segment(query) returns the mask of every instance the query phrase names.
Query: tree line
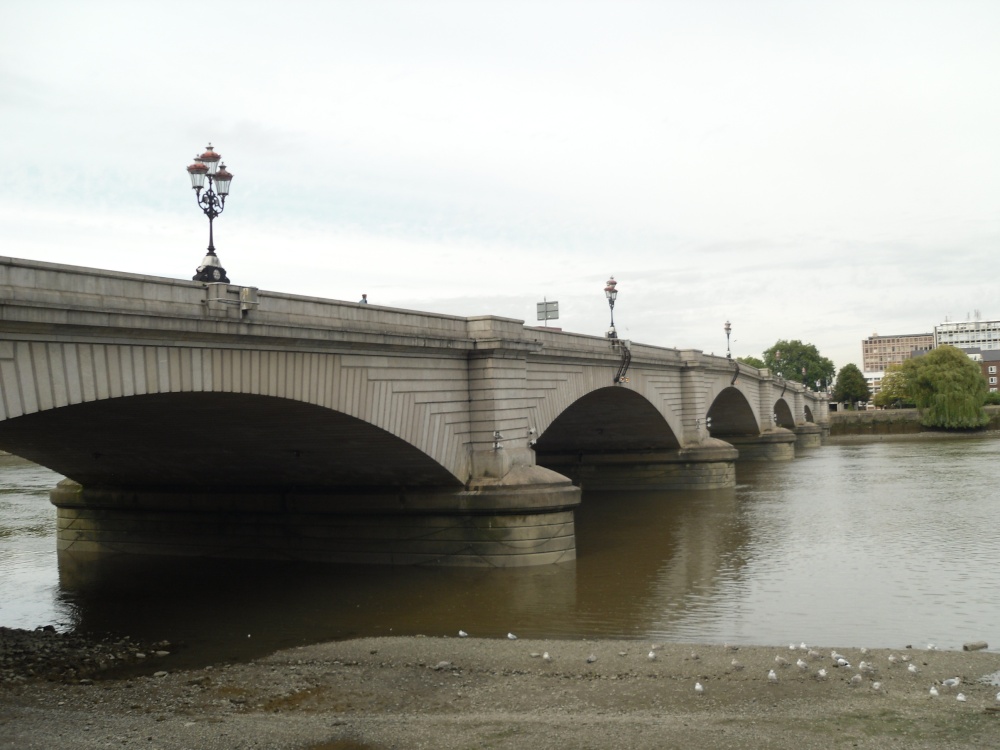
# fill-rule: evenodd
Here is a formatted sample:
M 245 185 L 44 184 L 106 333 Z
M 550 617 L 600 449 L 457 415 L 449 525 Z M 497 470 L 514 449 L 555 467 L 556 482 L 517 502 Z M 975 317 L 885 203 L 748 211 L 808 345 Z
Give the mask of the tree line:
M 985 380 L 978 365 L 959 349 L 946 345 L 938 347 L 923 355 L 906 360 L 902 365 L 892 365 L 887 368 L 873 403 L 882 408 L 914 407 L 920 410 L 922 426 L 948 429 L 972 429 L 984 427 L 990 421 L 983 408 L 987 400 L 1000 403 L 1000 394 L 988 394 Z M 857 365 L 850 363 L 841 368 L 834 379 L 834 365 L 828 358 L 822 357 L 814 345 L 795 340 L 780 340 L 763 352 L 762 357 L 738 357 L 739 361 L 758 368 L 766 368 L 780 377 L 802 383 L 808 387 L 821 390 L 833 383 L 832 396 L 834 401 L 850 404 L 867 403 L 873 400 L 867 381 Z

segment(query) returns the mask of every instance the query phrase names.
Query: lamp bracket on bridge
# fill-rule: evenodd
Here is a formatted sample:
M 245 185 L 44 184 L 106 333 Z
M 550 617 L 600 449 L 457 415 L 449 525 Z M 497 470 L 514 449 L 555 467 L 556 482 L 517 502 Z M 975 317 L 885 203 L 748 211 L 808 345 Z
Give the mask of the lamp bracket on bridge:
M 493 447 L 494 450 L 499 450 L 504 448 L 502 443 L 503 437 L 499 430 L 495 430 L 493 433 L 493 440 L 494 438 Z
M 243 316 L 247 315 L 251 310 L 259 306 L 258 287 L 240 287 L 238 299 L 229 298 L 229 292 L 230 284 L 222 282 L 211 282 L 205 284 L 207 294 L 204 303 L 217 303 L 225 305 L 238 305 Z
M 612 384 L 616 385 L 630 382 L 626 376 L 631 360 L 631 340 L 625 340 L 615 339 L 612 344 L 613 348 L 617 348 L 621 353 L 622 359 Z

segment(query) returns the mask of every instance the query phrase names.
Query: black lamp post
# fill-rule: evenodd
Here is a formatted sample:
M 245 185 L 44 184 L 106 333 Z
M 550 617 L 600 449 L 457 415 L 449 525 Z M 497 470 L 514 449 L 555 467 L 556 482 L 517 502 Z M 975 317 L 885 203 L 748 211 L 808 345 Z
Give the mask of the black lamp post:
M 194 159 L 194 163 L 187 167 L 191 179 L 192 187 L 196 192 L 196 200 L 209 220 L 209 243 L 207 253 L 192 280 L 196 281 L 229 283 L 226 273 L 217 256 L 214 245 L 213 220 L 223 212 L 226 197 L 228 196 L 233 175 L 227 171 L 225 165 L 220 163 L 221 157 L 209 143 L 205 152 Z M 202 194 L 207 176 L 209 188 Z
M 731 359 L 730 343 L 731 325 L 729 321 L 727 320 L 724 326 L 724 330 L 727 338 L 727 359 Z
M 611 339 L 617 339 L 617 334 L 614 323 L 613 317 L 613 313 L 615 302 L 617 295 L 617 291 L 616 287 L 617 283 L 612 276 L 606 283 L 604 291 L 609 305 L 611 318 L 610 323 L 610 327 L 607 333 L 607 337 Z

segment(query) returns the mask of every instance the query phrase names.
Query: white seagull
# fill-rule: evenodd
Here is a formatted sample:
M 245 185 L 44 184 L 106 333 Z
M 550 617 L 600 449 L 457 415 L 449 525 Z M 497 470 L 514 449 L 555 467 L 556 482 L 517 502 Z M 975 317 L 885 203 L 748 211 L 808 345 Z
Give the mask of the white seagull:
M 966 697 L 963 692 L 962 694 L 961 692 L 957 694 L 956 699 L 957 701 L 964 702 L 966 701 Z
M 918 669 L 915 664 L 911 663 L 909 663 L 907 668 L 908 672 L 912 674 L 917 674 L 919 670 Z
M 507 638 L 510 640 L 517 640 L 517 636 L 511 632 L 507 633 Z
M 954 688 L 961 684 L 961 678 L 957 677 L 942 680 L 942 685 L 947 688 Z
M 887 658 L 887 659 L 890 663 L 891 664 L 895 664 L 897 660 L 897 658 L 894 654 L 890 654 Z
M 700 682 L 696 682 L 694 688 L 695 692 L 700 695 L 704 694 L 705 690 L 703 686 Z
M 863 681 L 863 678 L 861 674 L 856 674 L 851 678 L 850 683 L 852 687 L 857 687 L 861 685 Z
M 801 670 L 807 670 L 809 666 L 805 661 L 800 658 L 796 661 L 796 666 Z
M 731 662 L 731 666 L 734 671 L 739 671 L 744 668 L 743 664 L 738 661 L 735 657 Z
M 767 678 L 772 684 L 778 682 L 778 677 L 774 670 L 770 669 Z
M 542 655 L 542 659 L 547 662 L 551 662 L 552 658 L 549 652 L 545 651 Z
M 597 658 L 595 654 L 590 654 L 586 659 L 586 663 L 591 663 L 596 662 Z
M 872 689 L 876 692 L 881 692 L 882 687 L 882 683 L 878 681 L 876 681 L 872 683 Z
M 457 635 L 461 638 L 464 638 L 468 636 L 468 633 L 463 630 L 459 630 Z
M 939 696 L 939 692 L 936 687 L 932 685 L 929 690 L 929 693 L 930 697 L 935 698 Z
M 774 659 L 775 663 L 782 667 L 786 667 L 790 664 L 787 659 L 780 655 L 776 655 Z
M 650 650 L 648 654 L 648 659 L 651 661 L 656 659 L 656 652 L 652 650 Z
M 816 674 L 817 679 L 824 680 L 827 678 L 828 674 L 826 668 L 820 668 Z

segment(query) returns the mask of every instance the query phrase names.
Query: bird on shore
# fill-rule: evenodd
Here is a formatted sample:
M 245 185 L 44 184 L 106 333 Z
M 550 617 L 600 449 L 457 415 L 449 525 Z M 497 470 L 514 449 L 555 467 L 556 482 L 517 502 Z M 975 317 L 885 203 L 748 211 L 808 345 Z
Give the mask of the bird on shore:
M 930 697 L 935 698 L 939 696 L 939 692 L 936 687 L 932 685 L 929 690 L 929 693 Z
M 458 632 L 458 637 L 463 638 L 468 637 L 468 633 L 463 630 L 460 629 Z
M 965 694 L 960 692 L 956 695 L 956 700 L 960 702 L 964 702 L 967 700 Z
M 859 665 L 859 670 L 864 674 L 872 674 L 875 672 L 875 668 L 873 664 L 865 661 L 861 661 Z
M 851 664 L 845 658 L 841 657 L 836 660 L 835 666 L 842 668 L 851 668 Z
M 879 681 L 874 681 L 876 682 L 873 682 L 871 688 L 872 686 L 873 691 L 877 692 L 881 692 L 882 688 L 882 683 Z
M 597 658 L 595 654 L 590 654 L 586 659 L 587 664 L 588 663 L 592 663 L 596 662 Z
M 944 679 L 941 684 L 947 688 L 954 688 L 961 684 L 961 678 L 957 677 Z
M 816 674 L 816 678 L 820 680 L 825 680 L 828 675 L 826 668 L 820 668 Z
M 547 662 L 551 662 L 552 658 L 549 652 L 545 651 L 542 655 L 542 659 Z
M 817 660 L 821 658 L 821 653 L 813 649 L 809 649 L 807 653 L 808 657 L 813 660 Z
M 695 692 L 699 695 L 704 694 L 705 690 L 704 686 L 700 682 L 696 682 L 694 688 Z
M 517 640 L 517 636 L 511 632 L 510 631 L 507 635 L 508 640 Z
M 809 664 L 800 658 L 796 662 L 796 667 L 804 671 L 809 668 Z
M 860 686 L 863 682 L 863 678 L 861 674 L 856 674 L 850 679 L 850 683 L 852 687 L 856 687 Z
M 744 665 L 734 658 L 731 662 L 731 666 L 734 671 L 741 671 L 744 667 Z
M 656 659 L 656 653 L 653 649 L 648 652 L 648 658 L 651 662 L 652 661 Z
M 780 655 L 776 655 L 774 660 L 777 665 L 781 667 L 786 667 L 790 665 L 787 659 Z
M 692 660 L 698 660 L 700 659 L 700 655 L 696 652 L 692 651 L 690 654 L 689 658 Z
M 844 659 L 845 657 L 841 654 L 836 651 L 837 650 L 832 650 L 834 651 L 831 651 L 831 659 L 835 662 L 839 660 L 840 659 Z
M 894 664 L 897 662 L 897 658 L 895 654 L 890 654 L 887 658 L 890 664 Z
M 778 677 L 775 671 L 772 668 L 767 675 L 767 679 L 772 683 L 778 683 Z
M 907 671 L 912 674 L 917 674 L 919 671 L 916 665 L 912 663 L 910 663 L 907 667 Z

